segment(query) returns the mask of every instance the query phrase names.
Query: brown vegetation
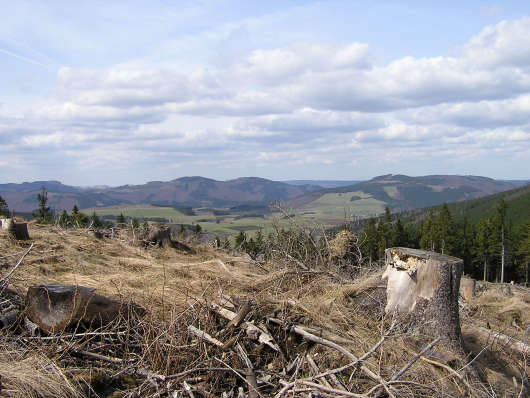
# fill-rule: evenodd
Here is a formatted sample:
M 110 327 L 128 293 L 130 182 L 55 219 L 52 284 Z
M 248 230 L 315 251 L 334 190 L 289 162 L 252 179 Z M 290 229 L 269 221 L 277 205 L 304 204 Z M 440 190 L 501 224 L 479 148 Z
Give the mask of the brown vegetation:
M 301 265 L 281 254 L 283 246 L 277 245 L 273 261 L 259 263 L 248 256 L 199 246 L 191 253 L 171 247 L 142 246 L 128 231 L 119 231 L 99 239 L 87 230 L 65 230 L 31 224 L 32 249 L 14 273 L 9 272 L 30 246 L 31 242 L 9 240 L 0 230 L 0 277 L 10 274 L 8 291 L 3 285 L 0 302 L 1 314 L 20 307 L 29 286 L 56 283 L 96 288 L 98 294 L 123 302 L 133 301 L 147 309 L 146 315 L 124 314 L 108 325 L 95 329 L 68 328 L 58 334 L 31 334 L 31 326 L 21 313 L 18 323 L 0 333 L 0 393 L 7 396 L 62 397 L 78 396 L 103 397 L 144 397 L 277 396 L 384 396 L 454 396 L 524 396 L 528 370 L 527 357 L 496 337 L 497 331 L 523 342 L 530 322 L 530 294 L 528 289 L 512 285 L 509 295 L 496 284 L 478 285 L 476 296 L 460 303 L 460 317 L 465 345 L 470 351 L 464 363 L 457 361 L 431 337 L 385 313 L 386 285 L 381 279 L 381 269 L 374 269 L 355 279 L 341 279 L 336 273 Z M 479 369 L 478 378 L 462 370 L 471 366 Z M 476 333 L 479 327 L 491 330 L 491 334 Z

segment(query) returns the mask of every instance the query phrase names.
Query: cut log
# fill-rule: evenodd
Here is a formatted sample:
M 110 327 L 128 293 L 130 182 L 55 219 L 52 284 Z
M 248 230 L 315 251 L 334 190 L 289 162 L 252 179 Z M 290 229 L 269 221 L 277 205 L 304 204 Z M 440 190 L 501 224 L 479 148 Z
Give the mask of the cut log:
M 119 315 L 128 311 L 128 305 L 112 299 L 96 294 L 95 289 L 81 286 L 57 285 L 39 285 L 29 287 L 26 298 L 26 315 L 30 320 L 38 325 L 40 329 L 48 333 L 58 333 L 71 326 L 76 327 L 81 324 L 85 326 L 93 325 L 97 327 L 115 320 Z M 133 304 L 132 309 L 139 314 L 143 314 L 143 309 Z
M 460 279 L 463 271 L 463 261 L 457 258 L 432 252 L 407 248 L 396 247 L 387 249 L 385 253 L 386 257 L 386 269 L 383 275 L 383 279 L 387 279 L 387 302 L 385 310 L 388 313 L 406 314 L 410 323 L 416 327 L 423 333 L 435 337 L 441 336 L 444 343 L 456 352 L 463 353 L 463 343 L 459 318 L 459 308 L 458 304 Z
M 18 240 L 30 240 L 27 223 L 19 223 L 15 221 L 16 220 L 12 219 L 2 219 L 2 229 L 7 230 L 8 234 L 14 238 Z

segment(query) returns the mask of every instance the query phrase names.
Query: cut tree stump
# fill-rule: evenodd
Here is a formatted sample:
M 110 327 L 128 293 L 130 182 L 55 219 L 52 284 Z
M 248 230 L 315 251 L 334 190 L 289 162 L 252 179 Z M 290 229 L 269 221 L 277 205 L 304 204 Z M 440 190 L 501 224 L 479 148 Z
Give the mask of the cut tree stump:
M 460 287 L 460 293 L 463 299 L 467 302 L 471 301 L 475 295 L 476 287 L 476 280 L 468 277 L 463 277 L 461 278 Z
M 115 320 L 121 313 L 127 313 L 128 305 L 112 299 L 96 294 L 95 289 L 81 286 L 59 285 L 50 284 L 29 287 L 26 297 L 26 316 L 47 333 L 58 333 L 71 326 L 75 327 L 81 324 L 85 326 L 93 325 L 97 327 Z M 144 310 L 133 304 L 134 311 L 141 314 Z
M 454 351 L 460 353 L 464 350 L 459 318 L 459 308 L 458 304 L 460 279 L 463 271 L 463 261 L 457 258 L 428 251 L 407 248 L 397 247 L 386 249 L 386 269 L 383 275 L 383 279 L 387 279 L 387 302 L 385 310 L 388 313 L 406 314 L 411 324 L 417 327 L 422 333 L 435 337 L 441 336 L 445 344 Z
M 18 223 L 12 218 L 7 219 L 2 219 L 1 226 L 2 224 L 2 229 L 7 230 L 8 234 L 18 240 L 30 240 L 27 223 Z

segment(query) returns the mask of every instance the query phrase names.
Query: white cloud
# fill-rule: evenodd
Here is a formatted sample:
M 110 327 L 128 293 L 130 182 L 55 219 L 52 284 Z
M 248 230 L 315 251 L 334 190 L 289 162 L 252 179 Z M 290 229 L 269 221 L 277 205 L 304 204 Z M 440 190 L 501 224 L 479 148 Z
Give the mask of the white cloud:
M 463 46 L 460 56 L 420 58 L 406 56 L 381 65 L 373 61 L 368 44 L 355 42 L 339 44 L 301 42 L 273 48 L 255 48 L 229 62 L 209 63 L 184 69 L 167 63 L 163 67 L 135 62 L 113 66 L 103 70 L 69 67 L 60 68 L 48 100 L 21 118 L 0 118 L 0 136 L 5 144 L 2 153 L 16 145 L 29 151 L 47 147 L 53 155 L 84 159 L 79 166 L 88 169 L 92 157 L 95 170 L 109 164 L 157 162 L 175 168 L 176 158 L 186 158 L 186 165 L 226 167 L 241 164 L 247 167 L 255 162 L 261 168 L 315 164 L 336 169 L 366 162 L 412 162 L 414 157 L 429 161 L 450 157 L 487 158 L 489 150 L 521 157 L 530 142 L 530 17 L 487 27 Z M 389 147 L 400 148 L 401 153 L 386 154 Z

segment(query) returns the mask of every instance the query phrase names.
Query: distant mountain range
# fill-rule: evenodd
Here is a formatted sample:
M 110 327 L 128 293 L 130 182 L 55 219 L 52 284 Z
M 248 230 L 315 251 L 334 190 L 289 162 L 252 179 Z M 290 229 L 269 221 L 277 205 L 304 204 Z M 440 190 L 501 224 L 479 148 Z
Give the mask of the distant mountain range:
M 156 205 L 179 206 L 208 207 L 228 207 L 253 204 L 263 205 L 275 201 L 286 201 L 307 193 L 322 189 L 320 186 L 307 184 L 301 185 L 295 185 L 254 177 L 247 177 L 226 181 L 218 181 L 202 177 L 185 177 L 166 182 L 154 181 L 139 185 L 128 185 L 117 187 L 102 187 L 82 188 L 65 185 L 57 181 L 40 181 L 18 184 L 0 184 L 0 194 L 6 201 L 10 209 L 20 212 L 30 212 L 37 208 L 37 195 L 43 185 L 48 192 L 49 206 L 56 209 L 71 209 L 75 203 L 79 208 L 100 207 L 118 205 Z
M 48 192 L 49 206 L 56 209 L 71 209 L 75 203 L 79 208 L 100 207 L 120 205 L 144 205 L 208 207 L 222 208 L 238 206 L 265 206 L 274 201 L 286 202 L 288 207 L 299 207 L 308 205 L 328 193 L 352 193 L 352 201 L 356 200 L 360 195 L 364 198 L 372 198 L 385 203 L 393 211 L 406 210 L 475 198 L 512 189 L 523 182 L 512 183 L 484 177 L 443 175 L 412 177 L 401 175 L 385 175 L 363 182 L 334 180 L 330 181 L 314 180 L 298 180 L 283 182 L 254 177 L 247 177 L 226 181 L 219 181 L 202 177 L 185 177 L 166 182 L 154 181 L 139 185 L 127 185 L 116 187 L 107 187 L 103 186 L 86 188 L 65 185 L 57 181 L 38 181 L 19 184 L 0 184 L 0 194 L 6 201 L 10 209 L 20 212 L 30 212 L 36 209 L 38 205 L 36 197 L 43 185 Z
M 447 202 L 454 202 L 481 197 L 515 188 L 519 184 L 477 176 L 437 175 L 414 177 L 390 174 L 376 177 L 371 180 L 351 185 L 330 188 L 312 192 L 298 197 L 289 201 L 288 206 L 294 208 L 311 206 L 311 203 L 319 199 L 327 193 L 351 193 L 351 201 L 373 199 L 384 203 L 393 212 L 408 210 L 440 204 Z
M 289 180 L 285 181 L 282 181 L 288 184 L 297 186 L 300 185 L 317 185 L 323 188 L 331 188 L 345 186 L 353 185 L 362 182 L 359 180 Z

